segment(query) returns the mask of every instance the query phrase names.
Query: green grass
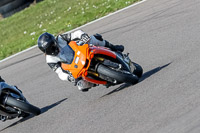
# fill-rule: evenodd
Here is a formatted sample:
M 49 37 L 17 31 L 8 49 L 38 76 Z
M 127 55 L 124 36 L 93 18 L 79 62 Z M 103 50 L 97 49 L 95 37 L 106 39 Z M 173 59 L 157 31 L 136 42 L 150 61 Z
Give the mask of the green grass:
M 41 2 L 31 6 L 20 12 L 15 14 L 8 18 L 2 19 L 0 22 L 0 31 L 1 29 L 0 36 L 0 60 L 11 55 L 37 44 L 37 40 L 40 35 L 45 32 L 51 33 L 55 35 L 71 30 L 84 24 L 101 17 L 109 13 L 125 7 L 134 3 L 141 0 L 45 0 Z

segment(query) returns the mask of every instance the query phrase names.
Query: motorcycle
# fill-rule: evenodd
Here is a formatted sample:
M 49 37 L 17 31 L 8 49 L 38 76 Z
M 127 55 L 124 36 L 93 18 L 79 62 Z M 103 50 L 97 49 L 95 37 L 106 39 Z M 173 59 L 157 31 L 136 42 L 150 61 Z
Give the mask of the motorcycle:
M 142 67 L 138 64 L 134 62 L 130 61 L 129 54 L 122 54 L 121 52 L 111 51 L 109 48 L 91 45 L 87 44 L 81 45 L 77 45 L 77 42 L 73 41 L 72 41 L 65 47 L 70 47 L 70 51 L 69 48 L 63 48 L 63 51 L 61 51 L 62 55 L 62 61 L 61 66 L 63 70 L 72 75 L 75 79 L 82 78 L 87 81 L 93 83 L 97 85 L 101 84 L 106 86 L 107 87 L 123 83 L 134 84 L 138 83 L 139 79 L 142 75 L 143 71 Z M 69 60 L 69 57 L 74 57 Z M 67 59 L 68 57 L 68 61 L 66 61 Z
M 41 112 L 41 110 L 37 107 L 30 104 L 23 95 L 21 90 L 20 90 L 15 86 L 11 86 L 7 84 L 4 82 L 0 82 L 0 120 L 4 122 L 4 121 L 16 118 L 17 117 L 26 117 L 31 114 L 35 115 L 39 115 Z

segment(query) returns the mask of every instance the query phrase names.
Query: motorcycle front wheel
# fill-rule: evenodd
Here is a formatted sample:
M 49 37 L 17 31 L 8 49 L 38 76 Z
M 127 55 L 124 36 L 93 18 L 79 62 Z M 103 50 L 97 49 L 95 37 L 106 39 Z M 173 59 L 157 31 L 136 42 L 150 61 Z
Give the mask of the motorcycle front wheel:
M 138 79 L 139 80 L 137 76 L 131 73 L 119 71 L 116 70 L 108 67 L 104 65 L 100 64 L 97 69 L 97 71 L 98 73 L 108 77 L 116 80 L 121 83 L 129 83 L 134 84 L 138 83 Z
M 133 70 L 133 74 L 137 75 L 140 79 L 141 78 L 143 73 L 143 68 L 138 64 L 134 62 L 132 62 L 135 67 L 134 72 Z
M 10 96 L 8 96 L 6 101 L 5 102 L 6 105 L 16 108 L 23 111 L 27 113 L 30 113 L 35 115 L 39 115 L 41 112 L 41 110 L 37 107 L 30 104 L 29 103 L 18 100 Z

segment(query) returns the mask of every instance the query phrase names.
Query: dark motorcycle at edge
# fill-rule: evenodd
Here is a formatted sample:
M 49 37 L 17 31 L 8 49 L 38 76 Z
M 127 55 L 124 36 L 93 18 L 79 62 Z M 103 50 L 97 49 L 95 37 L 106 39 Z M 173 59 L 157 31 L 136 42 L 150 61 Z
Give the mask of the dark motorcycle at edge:
M 31 114 L 35 115 L 39 115 L 41 112 L 40 108 L 37 107 L 29 103 L 23 95 L 21 90 L 20 90 L 15 86 L 11 86 L 5 83 L 6 82 L 1 82 L 0 85 L 0 120 L 4 122 L 4 121 L 16 118 L 22 117 L 26 117 L 30 115 Z

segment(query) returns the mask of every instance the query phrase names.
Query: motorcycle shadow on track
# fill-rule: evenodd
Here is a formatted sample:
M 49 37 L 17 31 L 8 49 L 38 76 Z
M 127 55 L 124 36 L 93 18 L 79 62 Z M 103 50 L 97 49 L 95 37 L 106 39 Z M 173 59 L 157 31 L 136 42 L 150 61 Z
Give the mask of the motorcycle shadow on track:
M 156 73 L 170 65 L 172 63 L 167 63 L 169 64 L 166 64 L 162 66 L 157 67 L 151 70 L 144 73 L 141 78 L 140 78 L 138 83 L 142 82 L 143 81 Z M 102 98 L 106 96 L 110 95 L 117 92 L 129 87 L 133 85 L 131 84 L 123 83 L 125 84 L 123 84 L 116 89 L 115 89 L 112 91 L 106 94 L 101 97 Z
M 68 99 L 66 98 L 63 99 L 57 102 L 42 108 L 41 109 L 41 114 L 40 115 L 55 107 L 60 104 L 66 100 Z M 21 119 L 18 121 L 8 126 L 3 129 L 0 130 L 0 132 L 1 132 L 9 128 L 21 123 L 34 117 L 36 117 L 34 115 L 30 115 L 26 117 Z

